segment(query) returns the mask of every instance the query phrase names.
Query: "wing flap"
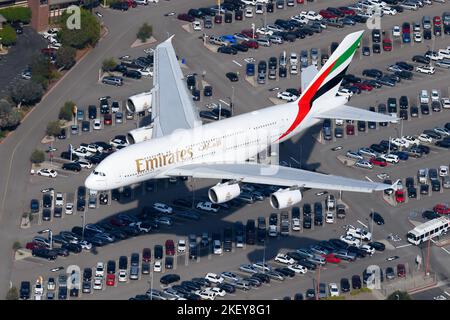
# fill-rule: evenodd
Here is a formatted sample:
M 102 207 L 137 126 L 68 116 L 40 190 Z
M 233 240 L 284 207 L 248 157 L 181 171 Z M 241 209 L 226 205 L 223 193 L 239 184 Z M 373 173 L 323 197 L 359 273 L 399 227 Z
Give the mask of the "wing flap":
M 315 118 L 324 119 L 338 119 L 349 120 L 362 121 L 385 122 L 391 122 L 398 121 L 400 118 L 389 115 L 374 112 L 358 108 L 345 105 L 341 106 L 319 112 L 313 115 Z
M 247 163 L 239 163 L 195 164 L 187 165 L 171 169 L 164 174 L 168 176 L 190 176 L 195 178 L 216 179 L 228 179 L 243 182 L 291 187 L 295 186 L 309 188 L 369 193 L 373 191 L 380 191 L 393 187 L 386 184 L 353 179 L 344 177 L 323 174 L 304 170 L 280 166 L 267 166 L 259 164 Z

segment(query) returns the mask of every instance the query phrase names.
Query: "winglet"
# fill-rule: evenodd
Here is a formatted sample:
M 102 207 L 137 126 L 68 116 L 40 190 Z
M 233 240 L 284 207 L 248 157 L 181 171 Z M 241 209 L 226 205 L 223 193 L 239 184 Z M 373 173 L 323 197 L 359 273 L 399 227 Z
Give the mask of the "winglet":
M 396 191 L 398 188 L 398 184 L 400 183 L 401 179 L 396 180 L 393 184 L 392 184 L 390 188 Z
M 167 42 L 171 43 L 172 40 L 175 35 L 174 33 L 173 35 L 172 35 L 166 40 L 163 42 Z

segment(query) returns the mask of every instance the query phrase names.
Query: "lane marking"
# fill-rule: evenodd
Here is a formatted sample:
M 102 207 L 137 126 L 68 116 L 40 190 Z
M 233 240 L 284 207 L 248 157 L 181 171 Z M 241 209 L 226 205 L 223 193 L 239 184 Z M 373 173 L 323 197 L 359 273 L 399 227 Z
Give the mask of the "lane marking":
M 364 177 L 369 181 L 372 182 L 374 181 L 367 176 Z
M 395 249 L 398 249 L 406 247 L 412 246 L 412 244 L 407 244 L 403 245 L 395 247 Z
M 363 226 L 367 229 L 368 229 L 368 226 L 364 224 L 364 223 L 359 220 L 356 221 Z
M 219 103 L 220 102 L 226 105 L 226 106 L 230 106 L 230 104 L 225 101 L 221 99 L 219 99 Z
M 242 67 L 242 64 L 241 64 L 235 60 L 233 60 L 231 61 L 240 67 Z

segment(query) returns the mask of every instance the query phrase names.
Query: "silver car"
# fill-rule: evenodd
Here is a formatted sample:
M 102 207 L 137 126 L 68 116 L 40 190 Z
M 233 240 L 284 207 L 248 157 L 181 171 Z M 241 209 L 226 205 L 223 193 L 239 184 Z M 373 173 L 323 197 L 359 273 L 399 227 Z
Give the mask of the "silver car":
M 369 148 L 363 148 L 359 149 L 358 153 L 364 155 L 371 157 L 376 157 L 377 155 L 377 153 L 373 150 Z
M 249 264 L 244 264 L 240 266 L 239 269 L 241 271 L 249 273 L 258 273 L 258 270 L 256 268 Z
M 347 157 L 350 158 L 361 160 L 365 159 L 361 156 L 358 152 L 351 151 L 349 150 L 346 154 Z
M 365 160 L 360 160 L 355 163 L 355 166 L 362 168 L 368 169 L 372 169 L 373 167 L 373 166 L 369 161 Z

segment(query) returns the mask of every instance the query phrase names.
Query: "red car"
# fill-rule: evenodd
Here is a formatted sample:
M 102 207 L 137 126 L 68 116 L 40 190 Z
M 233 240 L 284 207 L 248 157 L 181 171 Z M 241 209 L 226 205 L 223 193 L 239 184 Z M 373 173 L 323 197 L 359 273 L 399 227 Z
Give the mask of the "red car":
M 400 277 L 405 277 L 406 275 L 406 269 L 404 264 L 398 264 L 397 267 L 397 276 Z
M 387 166 L 387 162 L 383 159 L 378 157 L 373 157 L 370 159 L 370 163 L 374 164 L 372 165 L 377 165 L 381 167 L 383 167 Z
M 127 226 L 130 223 L 125 222 L 125 221 L 118 218 L 113 218 L 109 220 L 109 223 L 112 225 L 119 227 Z
M 126 0 L 123 2 L 127 3 L 129 8 L 135 8 L 137 7 L 137 3 L 133 0 Z
M 329 11 L 325 10 L 321 10 L 319 13 L 323 18 L 327 19 L 331 19 L 338 18 L 335 14 Z
M 296 0 L 297 4 L 303 4 L 304 2 L 304 0 Z
M 143 263 L 144 262 L 150 262 L 151 260 L 151 249 L 149 248 L 144 248 L 142 254 Z
M 443 204 L 438 204 L 434 206 L 433 210 L 434 212 L 442 215 L 443 214 L 450 214 L 450 208 Z
M 339 9 L 343 14 L 347 15 L 352 16 L 356 15 L 356 12 L 352 9 L 345 7 L 338 7 L 338 11 Z
M 433 19 L 434 26 L 437 27 L 441 26 L 442 23 L 441 18 L 440 16 L 435 16 Z
M 253 39 L 257 39 L 258 38 L 258 34 L 255 33 L 253 38 L 253 31 L 250 29 L 245 29 L 241 31 L 241 33 L 248 37 Z
M 354 135 L 355 133 L 354 125 L 350 125 L 350 124 L 346 126 L 346 134 L 349 135 Z
M 387 38 L 386 37 L 383 41 L 383 50 L 386 51 L 392 51 L 392 43 L 391 39 Z
M 30 250 L 41 249 L 45 248 L 46 247 L 38 243 L 34 242 L 28 242 L 26 245 L 26 249 Z
M 215 15 L 214 18 L 214 23 L 217 24 L 221 24 L 222 22 L 222 15 Z
M 240 43 L 250 48 L 257 49 L 259 48 L 259 46 L 258 42 L 254 41 L 255 40 L 252 40 L 248 41 L 244 41 Z
M 177 17 L 179 20 L 191 22 L 195 21 L 195 18 L 192 16 L 188 14 L 179 14 Z
M 114 286 L 115 284 L 115 274 L 107 274 L 106 283 L 107 286 Z
M 341 262 L 341 259 L 337 257 L 332 253 L 325 255 L 322 256 L 325 257 L 326 262 L 330 263 L 334 263 L 337 264 Z
M 404 203 L 405 201 L 405 195 L 403 190 L 396 190 L 395 194 L 395 198 L 397 203 Z
M 175 253 L 175 248 L 174 241 L 172 240 L 166 240 L 165 245 L 166 255 L 171 256 L 173 256 Z
M 373 87 L 365 83 L 353 83 L 353 87 L 354 86 L 362 90 L 367 91 L 372 91 L 373 89 Z
M 112 115 L 110 114 L 105 114 L 104 117 L 104 125 L 112 125 Z

